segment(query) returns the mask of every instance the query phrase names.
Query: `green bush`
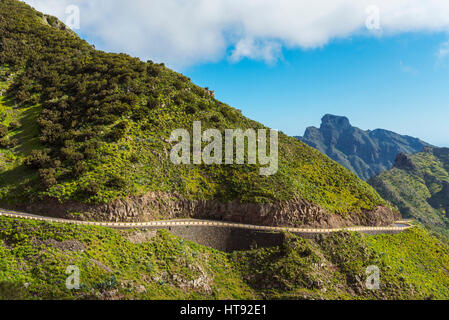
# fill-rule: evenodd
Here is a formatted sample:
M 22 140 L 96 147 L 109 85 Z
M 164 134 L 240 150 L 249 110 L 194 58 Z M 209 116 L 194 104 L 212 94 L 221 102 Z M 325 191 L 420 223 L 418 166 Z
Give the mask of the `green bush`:
M 5 125 L 1 124 L 0 125 L 0 138 L 4 138 L 7 134 L 8 136 L 8 129 Z
M 29 91 L 21 90 L 16 93 L 16 98 L 18 103 L 23 103 L 27 101 L 31 97 Z
M 74 164 L 72 171 L 72 176 L 75 178 L 79 177 L 86 173 L 88 171 L 88 167 L 86 163 L 80 161 Z
M 158 106 L 158 100 L 152 96 L 149 96 L 147 102 L 146 106 L 147 106 L 148 109 L 152 110 L 157 108 Z
M 46 168 L 50 166 L 52 162 L 52 159 L 49 154 L 50 153 L 50 149 L 46 149 L 42 150 L 33 150 L 30 155 L 31 156 L 28 156 L 25 162 L 28 167 L 38 169 L 42 168 Z
M 61 154 L 63 158 L 64 159 L 70 162 L 76 162 L 80 161 L 84 159 L 84 154 L 80 152 L 77 151 L 75 146 L 71 145 L 66 147 L 61 148 Z
M 10 121 L 8 128 L 11 131 L 13 131 L 20 127 L 20 122 L 16 120 L 15 120 L 11 122 Z
M 100 187 L 98 183 L 94 181 L 89 181 L 89 183 L 85 186 L 83 190 L 84 194 L 85 194 L 90 197 L 92 196 L 96 196 L 100 191 Z
M 108 186 L 114 189 L 120 190 L 121 189 L 125 188 L 127 185 L 127 181 L 122 177 L 118 175 L 115 175 L 111 177 L 107 183 Z
M 48 188 L 57 184 L 56 174 L 56 170 L 53 168 L 50 168 L 46 169 L 39 169 L 39 174 L 42 184 L 47 188 Z
M 5 137 L 1 139 L 0 140 L 0 148 L 4 148 L 9 149 L 14 148 L 19 143 L 18 139 L 14 138 L 10 139 L 10 138 Z
M 125 135 L 127 131 L 128 127 L 128 123 L 125 121 L 121 121 L 121 122 L 111 128 L 110 132 L 108 134 L 108 138 L 112 141 L 116 142 L 122 139 Z

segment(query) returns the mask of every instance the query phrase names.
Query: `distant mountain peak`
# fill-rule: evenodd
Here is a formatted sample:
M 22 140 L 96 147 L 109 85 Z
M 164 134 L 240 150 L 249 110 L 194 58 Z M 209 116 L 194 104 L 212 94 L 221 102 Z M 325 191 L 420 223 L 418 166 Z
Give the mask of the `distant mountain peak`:
M 348 118 L 343 116 L 339 116 L 328 114 L 326 114 L 321 120 L 321 129 L 331 128 L 343 130 L 347 129 L 352 127 Z
M 422 151 L 425 146 L 431 147 L 428 143 L 424 142 L 419 139 L 408 136 L 398 134 L 394 132 L 382 129 L 370 130 L 366 131 L 352 126 L 348 118 L 344 116 L 339 116 L 330 114 L 326 114 L 322 119 L 320 128 L 311 127 L 307 128 L 303 137 L 297 137 L 302 141 L 320 151 L 358 175 L 361 179 L 368 180 L 381 172 L 392 168 L 398 155 L 402 153 L 404 156 Z

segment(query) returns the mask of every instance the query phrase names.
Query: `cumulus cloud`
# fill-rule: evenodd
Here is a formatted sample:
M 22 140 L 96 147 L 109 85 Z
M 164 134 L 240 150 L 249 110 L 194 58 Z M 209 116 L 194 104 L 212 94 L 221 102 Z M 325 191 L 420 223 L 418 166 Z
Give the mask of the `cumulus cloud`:
M 127 53 L 146 59 L 164 62 L 174 67 L 180 67 L 227 58 L 234 62 L 247 58 L 265 61 L 271 63 L 282 57 L 282 48 L 297 48 L 308 49 L 323 46 L 333 39 L 347 37 L 355 34 L 372 33 L 378 36 L 413 31 L 449 31 L 449 1 L 444 0 L 246 0 L 131 0 L 126 1 L 112 0 L 24 0 L 40 11 L 55 15 L 63 21 L 67 19 L 66 7 L 72 4 L 80 6 L 80 20 L 81 32 L 96 39 L 97 47 L 104 50 Z
M 232 52 L 230 56 L 230 61 L 237 62 L 244 58 L 248 58 L 256 60 L 261 60 L 271 64 L 277 61 L 282 55 L 282 47 L 280 43 L 276 41 L 257 41 L 253 38 L 245 38 L 240 40 L 236 43 L 235 48 Z

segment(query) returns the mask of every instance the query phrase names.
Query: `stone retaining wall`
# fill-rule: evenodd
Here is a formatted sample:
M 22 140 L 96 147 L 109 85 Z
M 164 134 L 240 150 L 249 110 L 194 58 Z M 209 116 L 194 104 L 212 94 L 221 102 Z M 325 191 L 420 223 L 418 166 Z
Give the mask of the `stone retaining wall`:
M 282 245 L 285 240 L 285 233 L 281 232 L 274 232 L 225 227 L 195 226 L 171 226 L 167 227 L 157 226 L 144 228 L 147 230 L 152 230 L 165 229 L 176 236 L 201 245 L 218 250 L 228 252 L 239 250 L 249 250 L 255 248 L 267 248 Z M 384 231 L 376 230 L 362 231 L 360 232 L 372 235 L 381 234 L 397 234 L 402 232 L 402 230 L 388 230 Z M 317 231 L 316 233 L 306 232 L 308 233 L 292 233 L 304 238 L 312 240 L 321 235 L 327 236 L 331 233 L 324 234 Z

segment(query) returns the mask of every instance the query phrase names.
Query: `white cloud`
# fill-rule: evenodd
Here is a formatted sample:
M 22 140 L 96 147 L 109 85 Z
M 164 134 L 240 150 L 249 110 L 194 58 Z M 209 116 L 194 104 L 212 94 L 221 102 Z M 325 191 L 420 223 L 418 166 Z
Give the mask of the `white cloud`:
M 385 35 L 413 31 L 449 31 L 449 1 L 445 0 L 258 0 L 132 0 L 125 1 L 112 0 L 24 0 L 41 11 L 55 15 L 64 21 L 66 6 L 72 4 L 79 5 L 81 10 L 81 32 L 96 38 L 101 45 L 97 45 L 100 49 L 128 53 L 142 58 L 165 62 L 171 66 L 180 67 L 208 61 L 215 61 L 227 57 L 232 61 L 238 61 L 245 58 L 274 62 L 282 56 L 282 48 L 315 48 L 327 44 L 331 39 L 372 32 L 366 27 L 378 20 L 381 33 Z M 379 8 L 379 18 L 369 16 L 376 12 L 372 6 Z M 378 28 L 374 34 L 379 35 Z
M 237 62 L 244 58 L 250 58 L 250 59 L 266 61 L 268 63 L 273 63 L 277 61 L 282 55 L 282 47 L 280 43 L 276 41 L 258 41 L 253 38 L 245 38 L 240 40 L 236 43 L 235 48 L 232 52 L 230 56 L 230 61 Z

